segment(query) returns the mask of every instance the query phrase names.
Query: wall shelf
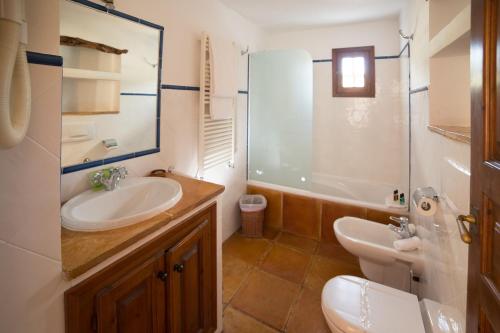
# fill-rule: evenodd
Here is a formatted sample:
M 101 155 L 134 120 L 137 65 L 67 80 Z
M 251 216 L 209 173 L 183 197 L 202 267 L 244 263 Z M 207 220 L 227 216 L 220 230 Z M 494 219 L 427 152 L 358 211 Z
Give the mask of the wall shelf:
M 471 23 L 471 5 L 469 4 L 434 36 L 430 41 L 430 57 L 443 56 L 452 56 L 456 54 L 463 54 L 469 52 L 469 47 Z
M 471 0 L 441 0 L 439 1 L 431 1 L 429 5 L 430 30 L 429 51 L 429 124 L 428 129 L 449 139 L 465 143 L 470 143 L 470 50 L 471 24 Z
M 471 143 L 471 127 L 457 126 L 431 125 L 428 125 L 427 128 L 431 131 L 444 136 L 452 140 L 469 144 Z
M 121 73 L 113 72 L 108 72 L 91 70 L 75 68 L 71 68 L 63 67 L 63 78 L 79 79 L 100 80 L 106 80 L 119 81 L 121 78 Z

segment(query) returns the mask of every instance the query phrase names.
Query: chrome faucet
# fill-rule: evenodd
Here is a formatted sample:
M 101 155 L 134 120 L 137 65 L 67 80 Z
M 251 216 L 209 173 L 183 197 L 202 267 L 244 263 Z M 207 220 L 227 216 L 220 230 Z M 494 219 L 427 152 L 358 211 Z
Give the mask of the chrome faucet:
M 389 229 L 396 233 L 399 237 L 404 239 L 412 237 L 415 233 L 410 226 L 409 220 L 408 218 L 403 216 L 399 217 L 390 216 L 390 220 L 397 222 L 400 226 L 401 227 L 397 227 L 392 224 L 389 224 Z
M 101 170 L 91 174 L 91 184 L 95 186 L 103 185 L 107 191 L 111 191 L 115 189 L 119 184 L 122 179 L 126 178 L 128 172 L 125 167 L 113 167 Z

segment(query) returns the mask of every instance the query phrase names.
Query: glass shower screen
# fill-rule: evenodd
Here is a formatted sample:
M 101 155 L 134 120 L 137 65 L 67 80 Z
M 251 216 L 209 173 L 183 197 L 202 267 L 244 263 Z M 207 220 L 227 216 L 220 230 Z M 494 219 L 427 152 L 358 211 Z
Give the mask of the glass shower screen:
M 252 180 L 304 189 L 310 189 L 312 156 L 313 77 L 313 65 L 311 56 L 305 50 L 274 50 L 254 53 L 250 55 L 249 85 L 248 146 L 248 179 Z

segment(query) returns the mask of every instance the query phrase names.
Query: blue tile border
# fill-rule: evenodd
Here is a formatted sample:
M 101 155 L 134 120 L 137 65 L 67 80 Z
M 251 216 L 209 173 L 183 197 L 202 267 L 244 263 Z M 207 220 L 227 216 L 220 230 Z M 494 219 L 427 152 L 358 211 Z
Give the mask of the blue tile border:
M 135 153 L 135 157 L 139 157 L 143 156 L 160 152 L 160 149 L 158 148 L 154 148 L 152 149 L 146 150 Z
M 61 173 L 64 174 L 70 173 L 87 169 L 105 165 L 122 161 L 151 154 L 157 153 L 161 150 L 158 148 L 149 149 L 137 152 L 108 158 L 100 160 L 93 161 L 71 166 L 61 168 Z
M 196 91 L 200 91 L 200 87 L 194 86 L 173 85 L 169 84 L 162 84 L 161 87 L 161 89 L 175 90 Z
M 107 12 L 107 8 L 103 5 L 98 4 L 91 1 L 85 0 L 70 0 L 72 1 L 98 10 L 102 11 Z
M 162 77 L 163 55 L 163 43 L 164 33 L 163 26 L 162 28 L 159 32 L 159 40 L 158 61 L 157 90 L 157 94 L 160 98 L 157 98 L 157 125 L 156 123 L 157 136 L 159 136 L 160 127 L 161 107 L 161 95 Z M 159 148 L 160 143 L 158 138 L 156 147 Z
M 109 9 L 102 5 L 86 0 L 70 0 L 72 1 L 94 9 L 144 25 L 159 30 L 158 70 L 157 93 L 140 93 L 124 92 L 119 95 L 126 96 L 160 96 L 157 100 L 156 123 L 155 148 L 103 159 L 61 168 L 61 173 L 65 174 L 117 162 L 160 152 L 160 144 L 161 89 L 163 88 L 162 81 L 163 46 L 164 27 L 156 24 L 130 15 L 113 9 Z M 45 62 L 53 61 L 51 63 L 42 63 L 57 66 L 62 66 L 63 58 L 58 56 L 38 54 L 28 51 L 28 61 L 30 61 L 30 53 L 32 61 L 40 61 L 45 60 Z M 60 62 L 54 62 L 57 58 Z M 39 63 L 37 62 L 29 62 L 32 63 Z
M 169 84 L 162 84 L 161 87 L 161 89 L 173 90 L 190 91 L 200 91 L 200 87 L 194 86 L 173 85 Z M 238 90 L 238 94 L 248 94 L 248 91 L 246 90 Z
M 104 12 L 109 14 L 117 16 L 128 20 L 154 28 L 160 30 L 164 30 L 164 27 L 146 20 L 142 19 L 114 9 L 109 9 L 102 5 L 86 0 L 69 0 Z
M 427 91 L 429 90 L 429 86 L 425 86 L 417 88 L 413 89 L 410 89 L 409 95 L 413 94 L 421 92 Z
M 130 159 L 135 157 L 135 153 L 128 153 L 130 154 L 126 154 L 113 157 L 104 159 L 103 161 L 103 165 L 106 164 L 114 163 L 125 160 Z
M 159 96 L 155 93 L 133 93 L 123 92 L 119 94 L 122 96 Z
M 398 59 L 401 57 L 398 55 L 393 55 L 391 56 L 377 56 L 376 55 L 375 60 L 379 60 L 394 59 Z
M 61 173 L 64 174 L 70 173 L 78 171 L 95 167 L 100 166 L 102 166 L 104 160 L 95 160 L 97 161 L 93 161 L 79 164 L 61 168 Z
M 401 57 L 404 52 L 409 45 L 407 42 L 398 55 L 380 56 L 374 56 L 375 60 L 376 60 L 397 59 Z M 312 63 L 325 63 L 332 62 L 332 59 L 317 59 L 312 61 L 314 62 Z
M 31 64 L 35 64 L 53 66 L 61 67 L 63 64 L 63 59 L 61 56 L 49 54 L 40 53 L 36 52 L 28 51 L 26 52 L 27 58 L 27 62 Z

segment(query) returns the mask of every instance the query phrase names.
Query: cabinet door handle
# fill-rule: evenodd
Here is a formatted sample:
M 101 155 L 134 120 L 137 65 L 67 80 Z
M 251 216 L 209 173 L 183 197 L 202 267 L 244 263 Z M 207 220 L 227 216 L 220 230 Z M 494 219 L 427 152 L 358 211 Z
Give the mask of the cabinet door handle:
M 167 279 L 168 275 L 169 274 L 163 271 L 159 271 L 161 272 L 158 272 L 157 277 L 158 278 L 163 281 L 165 282 Z
M 175 271 L 181 273 L 182 273 L 184 269 L 184 265 L 182 264 L 175 264 L 173 268 L 174 270 Z

